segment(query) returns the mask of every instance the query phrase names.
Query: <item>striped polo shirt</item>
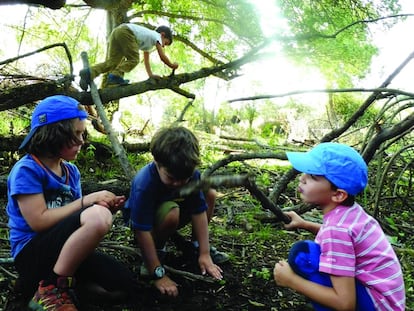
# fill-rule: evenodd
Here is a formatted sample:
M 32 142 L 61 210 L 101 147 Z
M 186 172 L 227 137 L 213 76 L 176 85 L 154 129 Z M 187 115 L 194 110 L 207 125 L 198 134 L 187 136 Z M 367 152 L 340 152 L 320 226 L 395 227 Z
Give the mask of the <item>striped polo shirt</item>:
M 321 246 L 320 266 L 318 270 L 332 275 L 354 277 L 366 286 L 377 310 L 405 310 L 405 293 L 404 282 L 401 267 L 397 257 L 390 243 L 376 220 L 364 211 L 360 205 L 355 204 L 351 207 L 339 206 L 324 215 L 323 224 L 314 240 Z

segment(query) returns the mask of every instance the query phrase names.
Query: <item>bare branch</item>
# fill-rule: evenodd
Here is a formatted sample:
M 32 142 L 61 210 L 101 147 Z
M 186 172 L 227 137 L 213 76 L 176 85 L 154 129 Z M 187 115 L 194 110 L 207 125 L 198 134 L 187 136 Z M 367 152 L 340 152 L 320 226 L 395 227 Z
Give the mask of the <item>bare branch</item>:
M 0 65 L 2 65 L 10 63 L 23 58 L 28 57 L 52 48 L 59 47 L 63 47 L 67 56 L 69 63 L 70 71 L 70 75 L 74 74 L 73 73 L 73 63 L 71 54 L 66 44 L 64 43 L 58 43 L 50 45 L 41 48 L 37 50 L 12 58 L 4 60 L 5 61 L 0 61 Z
M 362 92 L 367 92 L 384 93 L 376 98 L 387 98 L 391 96 L 400 95 L 404 95 L 414 99 L 414 93 L 408 92 L 401 90 L 397 89 L 381 88 L 368 89 L 362 88 L 346 88 L 344 89 L 322 89 L 304 90 L 300 90 L 277 94 L 260 95 L 247 97 L 239 98 L 228 100 L 229 103 L 241 101 L 247 101 L 264 99 L 277 98 L 296 95 L 311 93 L 341 93 Z

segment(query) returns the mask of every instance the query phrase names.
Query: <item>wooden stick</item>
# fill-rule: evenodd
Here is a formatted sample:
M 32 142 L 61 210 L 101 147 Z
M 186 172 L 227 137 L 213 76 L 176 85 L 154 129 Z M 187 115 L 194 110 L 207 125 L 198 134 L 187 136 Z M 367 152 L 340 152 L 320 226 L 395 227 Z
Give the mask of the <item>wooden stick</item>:
M 135 174 L 135 171 L 130 164 L 126 155 L 126 153 L 123 147 L 119 142 L 106 115 L 99 93 L 97 88 L 93 80 L 90 81 L 91 96 L 103 125 L 105 130 L 112 145 L 114 152 L 118 157 L 121 165 L 127 177 L 132 180 Z M 84 69 L 89 68 L 89 64 L 88 57 L 86 52 L 82 52 L 81 56 L 83 63 Z
M 199 190 L 206 191 L 212 187 L 217 187 L 221 186 L 228 187 L 244 186 L 261 204 L 264 208 L 269 210 L 275 214 L 277 218 L 285 223 L 290 223 L 291 219 L 283 212 L 281 208 L 276 205 L 267 197 L 264 194 L 257 186 L 253 179 L 246 175 L 222 175 L 220 176 L 215 176 L 205 177 L 199 180 L 191 182 L 187 184 L 178 190 L 180 196 L 187 196 L 194 192 Z

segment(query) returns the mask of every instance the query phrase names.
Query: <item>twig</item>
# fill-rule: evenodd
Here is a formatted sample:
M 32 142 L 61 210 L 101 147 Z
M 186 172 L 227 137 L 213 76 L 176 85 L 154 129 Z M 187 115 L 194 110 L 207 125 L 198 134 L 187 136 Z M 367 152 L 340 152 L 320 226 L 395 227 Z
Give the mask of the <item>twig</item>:
M 125 151 L 123 147 L 119 142 L 106 115 L 98 90 L 92 79 L 90 82 L 91 95 L 99 116 L 102 122 L 109 139 L 111 142 L 114 152 L 118 157 L 121 165 L 127 177 L 131 180 L 133 179 L 135 170 L 134 170 L 129 162 Z M 89 68 L 89 64 L 88 57 L 86 52 L 82 52 L 81 57 L 83 62 L 84 68 Z
M 10 257 L 11 258 L 0 258 L 0 264 L 6 263 L 5 264 L 13 263 L 14 261 L 14 259 Z
M 216 283 L 220 281 L 218 280 L 189 272 L 175 269 L 169 266 L 165 265 L 164 266 L 167 271 L 176 275 L 179 275 L 187 279 L 192 280 L 196 280 L 205 282 L 210 283 Z M 126 251 L 134 255 L 136 255 L 142 258 L 141 253 L 137 248 L 121 245 L 103 241 L 100 244 L 101 247 Z
M 19 276 L 13 273 L 1 266 L 0 265 L 0 270 L 1 270 L 9 276 L 15 279 L 19 278 L 17 277 Z
M 200 275 L 196 274 L 186 271 L 178 270 L 166 265 L 164 265 L 165 270 L 176 275 L 179 275 L 187 279 L 192 280 L 202 281 L 208 283 L 212 283 L 212 284 L 220 282 L 221 281 L 213 278 Z

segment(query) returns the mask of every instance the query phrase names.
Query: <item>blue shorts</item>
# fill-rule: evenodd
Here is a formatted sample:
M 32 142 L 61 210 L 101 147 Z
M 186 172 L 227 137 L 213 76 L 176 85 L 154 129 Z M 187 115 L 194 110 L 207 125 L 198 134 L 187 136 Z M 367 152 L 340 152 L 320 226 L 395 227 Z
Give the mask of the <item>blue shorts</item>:
M 293 245 L 289 253 L 288 260 L 289 264 L 294 272 L 306 279 L 325 286 L 332 287 L 332 285 L 329 274 L 319 272 L 319 263 L 320 253 L 321 253 L 319 244 L 309 240 L 297 242 Z M 366 289 L 357 279 L 356 282 L 356 296 L 357 302 L 356 311 L 376 311 L 373 302 Z M 335 309 L 328 308 L 312 301 L 312 304 L 316 311 L 330 311 Z

